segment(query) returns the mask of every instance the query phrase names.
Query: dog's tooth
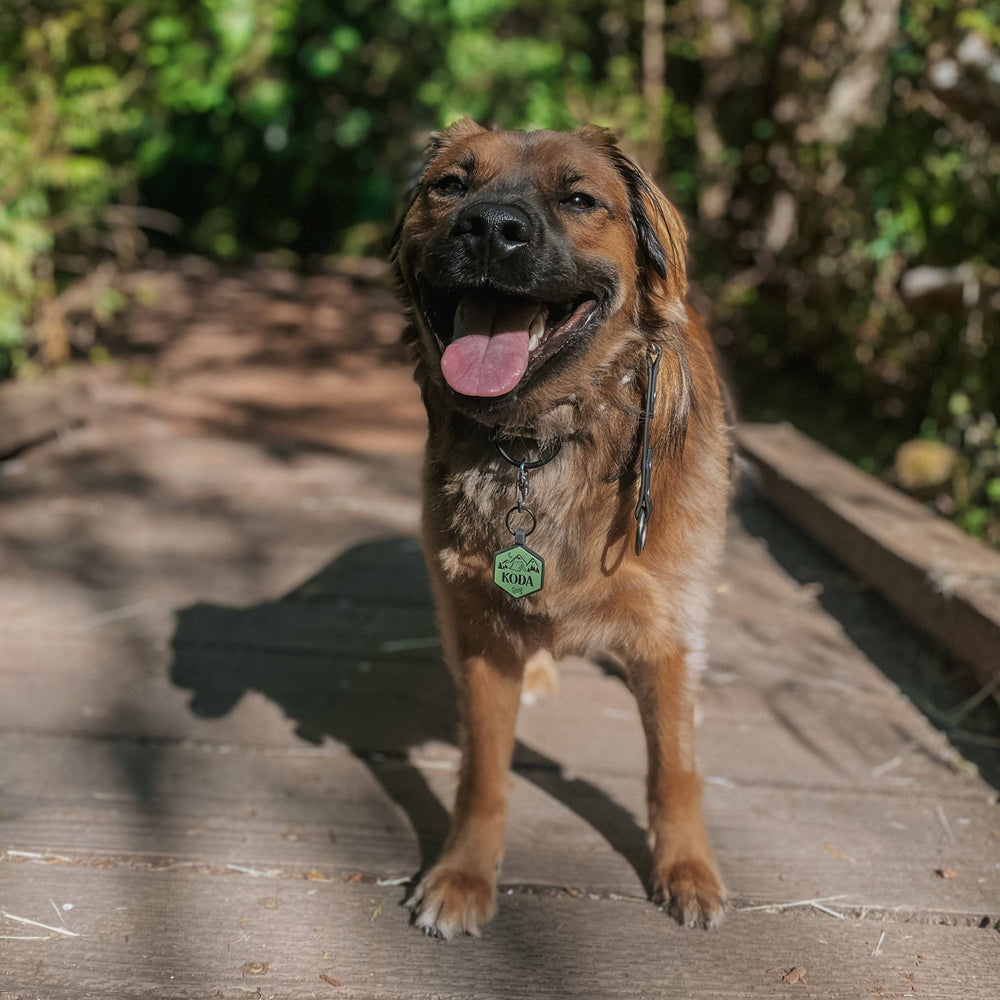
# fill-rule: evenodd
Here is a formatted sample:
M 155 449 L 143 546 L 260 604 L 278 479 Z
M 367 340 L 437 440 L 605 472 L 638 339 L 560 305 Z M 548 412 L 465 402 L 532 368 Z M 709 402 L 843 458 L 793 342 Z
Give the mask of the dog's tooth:
M 545 330 L 544 316 L 540 313 L 535 316 L 530 325 L 529 330 L 530 337 L 529 342 L 529 350 L 536 350 L 542 341 Z

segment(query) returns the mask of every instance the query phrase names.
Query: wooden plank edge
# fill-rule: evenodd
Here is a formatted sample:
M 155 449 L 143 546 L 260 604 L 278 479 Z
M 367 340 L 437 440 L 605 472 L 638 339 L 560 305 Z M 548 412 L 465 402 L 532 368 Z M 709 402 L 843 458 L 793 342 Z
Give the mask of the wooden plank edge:
M 764 425 L 742 424 L 735 429 L 738 448 L 755 473 L 755 486 L 762 495 L 828 551 L 886 598 L 907 620 L 942 643 L 947 650 L 971 664 L 984 685 L 995 684 L 1000 676 L 1000 611 L 993 601 L 984 601 L 967 582 L 961 580 L 943 588 L 939 574 L 930 559 L 922 561 L 899 548 L 892 537 L 873 529 L 857 511 L 866 500 L 882 504 L 889 494 L 895 513 L 909 519 L 916 531 L 932 529 L 938 534 L 953 526 L 917 502 L 824 448 L 789 424 Z M 955 550 L 967 552 L 970 565 L 997 567 L 988 574 L 1000 582 L 1000 555 L 956 527 L 949 543 Z M 818 488 L 812 472 L 813 462 L 836 468 L 845 485 L 834 506 Z

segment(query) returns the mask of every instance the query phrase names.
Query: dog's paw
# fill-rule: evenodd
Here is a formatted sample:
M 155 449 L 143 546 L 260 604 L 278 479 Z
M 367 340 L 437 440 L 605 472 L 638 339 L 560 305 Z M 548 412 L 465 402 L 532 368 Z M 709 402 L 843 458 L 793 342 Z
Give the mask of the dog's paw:
M 414 913 L 413 924 L 429 935 L 450 940 L 458 934 L 466 933 L 478 937 L 481 932 L 481 925 L 491 920 L 496 911 L 496 889 L 494 880 L 438 864 L 422 879 L 408 902 Z
M 725 907 L 725 891 L 717 874 L 711 864 L 698 860 L 682 860 L 658 869 L 655 881 L 654 898 L 656 902 L 664 904 L 671 916 L 684 926 L 691 927 L 714 928 L 720 923 Z

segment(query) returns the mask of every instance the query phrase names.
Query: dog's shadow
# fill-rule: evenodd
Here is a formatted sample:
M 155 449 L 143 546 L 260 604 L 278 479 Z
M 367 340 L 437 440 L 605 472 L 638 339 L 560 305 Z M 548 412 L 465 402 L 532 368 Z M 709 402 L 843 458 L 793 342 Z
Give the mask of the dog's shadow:
M 448 831 L 448 812 L 409 759 L 408 750 L 432 740 L 455 743 L 458 727 L 455 688 L 441 657 L 426 570 L 418 543 L 410 537 L 364 543 L 348 550 L 313 577 L 280 600 L 238 609 L 202 603 L 180 610 L 173 642 L 172 683 L 192 692 L 190 708 L 197 715 L 217 719 L 232 710 L 246 692 L 255 690 L 275 702 L 294 723 L 299 738 L 317 744 L 328 736 L 349 747 L 408 816 L 418 837 L 422 871 L 433 862 Z M 561 764 L 518 741 L 514 756 L 515 771 L 586 820 L 631 864 L 649 893 L 650 860 L 644 834 L 630 813 L 586 779 L 564 777 Z

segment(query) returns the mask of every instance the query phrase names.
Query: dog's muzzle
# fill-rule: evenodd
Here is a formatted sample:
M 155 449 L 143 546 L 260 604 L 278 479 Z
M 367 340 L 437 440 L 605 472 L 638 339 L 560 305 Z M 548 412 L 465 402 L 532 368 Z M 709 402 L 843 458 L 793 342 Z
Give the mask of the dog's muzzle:
M 453 233 L 463 244 L 470 260 L 479 263 L 487 270 L 492 263 L 498 263 L 525 251 L 532 242 L 535 234 L 535 225 L 527 214 L 516 206 L 487 202 L 481 202 L 462 208 L 455 221 Z

